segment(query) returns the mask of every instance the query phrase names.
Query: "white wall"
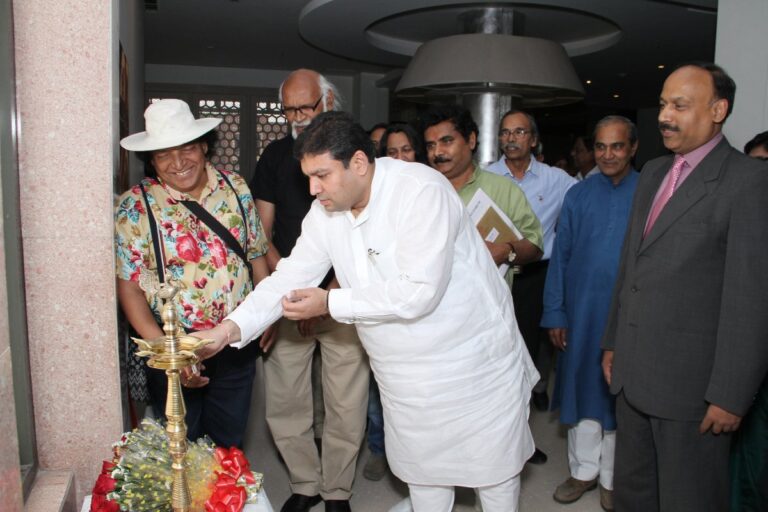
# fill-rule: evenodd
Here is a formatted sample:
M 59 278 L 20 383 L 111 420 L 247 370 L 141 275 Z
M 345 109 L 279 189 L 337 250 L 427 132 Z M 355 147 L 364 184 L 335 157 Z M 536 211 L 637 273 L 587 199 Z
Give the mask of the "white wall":
M 768 23 L 768 0 L 719 0 L 718 11 L 715 62 L 722 66 L 736 82 L 737 88 L 734 109 L 723 131 L 733 146 L 740 150 L 757 133 L 768 130 L 768 33 L 765 28 Z

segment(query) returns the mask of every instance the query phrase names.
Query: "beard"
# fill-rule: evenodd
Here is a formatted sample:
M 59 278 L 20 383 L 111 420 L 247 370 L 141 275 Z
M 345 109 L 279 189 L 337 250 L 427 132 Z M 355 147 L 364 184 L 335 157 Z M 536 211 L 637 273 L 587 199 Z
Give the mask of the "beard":
M 302 121 L 291 122 L 291 133 L 294 139 L 297 139 L 300 132 L 299 128 L 305 128 L 311 123 L 311 119 L 306 119 Z

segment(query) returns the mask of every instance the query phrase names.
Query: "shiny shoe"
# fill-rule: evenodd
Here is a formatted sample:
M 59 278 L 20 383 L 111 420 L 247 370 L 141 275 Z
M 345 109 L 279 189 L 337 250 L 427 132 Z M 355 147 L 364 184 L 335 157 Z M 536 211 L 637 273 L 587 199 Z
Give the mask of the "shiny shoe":
M 308 512 L 310 508 L 322 501 L 320 495 L 310 496 L 295 493 L 290 496 L 281 509 L 281 512 Z
M 613 490 L 609 490 L 605 488 L 601 485 L 599 485 L 600 500 L 600 504 L 603 509 L 608 512 L 614 512 Z
M 386 474 L 388 467 L 387 461 L 385 456 L 371 453 L 368 458 L 363 471 L 363 476 L 367 479 L 373 481 L 380 481 Z
M 577 501 L 586 492 L 595 489 L 597 486 L 597 478 L 588 481 L 584 481 L 571 477 L 568 478 L 568 479 L 557 487 L 553 497 L 558 503 L 567 504 Z
M 546 391 L 540 392 L 535 392 L 535 390 L 532 394 L 531 401 L 534 408 L 539 411 L 544 412 L 548 411 L 550 403 L 548 395 Z
M 325 500 L 325 512 L 352 512 L 349 504 L 349 500 Z
M 527 463 L 536 465 L 540 465 L 546 463 L 548 459 L 547 455 L 542 451 L 536 447 L 534 454 L 528 459 Z

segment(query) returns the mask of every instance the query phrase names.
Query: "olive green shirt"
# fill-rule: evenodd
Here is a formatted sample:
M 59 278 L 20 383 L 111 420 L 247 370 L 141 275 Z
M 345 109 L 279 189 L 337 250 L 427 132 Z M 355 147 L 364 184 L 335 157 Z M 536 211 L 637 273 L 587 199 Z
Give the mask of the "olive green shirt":
M 534 213 L 523 191 L 512 181 L 504 177 L 482 169 L 476 164 L 471 178 L 458 192 L 463 203 L 467 205 L 478 189 L 482 189 L 510 219 L 524 237 L 539 248 L 543 249 L 543 240 L 540 222 Z M 514 273 L 510 264 L 510 268 L 505 275 L 505 279 L 511 288 Z

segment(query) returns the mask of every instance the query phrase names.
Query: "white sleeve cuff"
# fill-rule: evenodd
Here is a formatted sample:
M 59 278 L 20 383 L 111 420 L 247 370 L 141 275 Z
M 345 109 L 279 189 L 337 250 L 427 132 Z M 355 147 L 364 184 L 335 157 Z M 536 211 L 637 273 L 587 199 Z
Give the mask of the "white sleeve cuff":
M 352 304 L 352 289 L 348 288 L 330 289 L 328 297 L 328 305 L 329 313 L 334 320 L 343 323 L 351 324 L 355 321 Z
M 245 308 L 237 308 L 224 319 L 229 320 L 238 325 L 241 333 L 241 341 L 230 343 L 230 346 L 241 349 L 249 344 L 254 336 L 255 328 L 249 325 L 248 318 L 250 318 Z M 254 315 L 249 315 L 252 319 Z

